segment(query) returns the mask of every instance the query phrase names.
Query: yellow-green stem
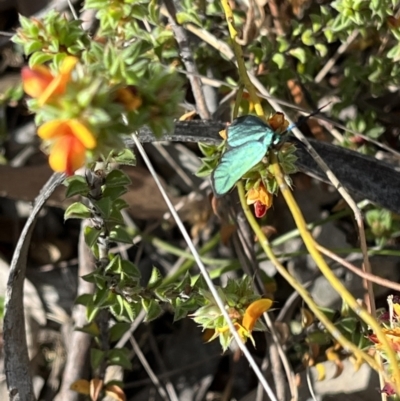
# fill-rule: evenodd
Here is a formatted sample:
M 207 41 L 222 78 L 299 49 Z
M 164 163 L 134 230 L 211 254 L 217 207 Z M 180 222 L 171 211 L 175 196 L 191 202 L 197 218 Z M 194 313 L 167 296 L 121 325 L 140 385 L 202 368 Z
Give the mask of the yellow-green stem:
M 272 153 L 272 166 L 276 180 L 290 210 L 294 220 L 308 251 L 319 268 L 321 272 L 329 282 L 332 287 L 363 321 L 371 327 L 380 342 L 383 346 L 391 368 L 393 373 L 394 382 L 398 388 L 400 382 L 400 371 L 395 352 L 394 352 L 381 329 L 379 323 L 363 308 L 334 274 L 327 264 L 316 246 L 315 241 L 308 230 L 305 220 L 291 192 L 286 183 L 277 159 L 276 155 Z M 398 395 L 400 389 L 397 388 Z
M 246 67 L 244 62 L 244 58 L 241 46 L 236 42 L 238 34 L 233 22 L 234 18 L 232 10 L 229 4 L 228 0 L 221 0 L 221 2 L 226 18 L 234 52 L 238 67 L 239 75 L 242 83 L 245 87 L 249 94 L 250 99 L 254 106 L 254 109 L 257 115 L 264 119 L 265 119 L 264 112 L 259 98 L 258 98 L 256 90 L 250 80 L 247 73 Z
M 307 290 L 289 273 L 276 257 L 271 248 L 268 240 L 262 231 L 246 202 L 244 187 L 240 181 L 237 185 L 241 204 L 247 219 L 255 234 L 256 235 L 261 246 L 282 277 L 296 290 L 316 317 L 325 327 L 340 345 L 345 349 L 353 352 L 356 357 L 365 361 L 376 370 L 380 369 L 373 358 L 361 350 L 350 341 L 343 336 L 336 327 L 318 307 L 311 297 Z
M 329 268 L 316 248 L 314 240 L 308 231 L 306 224 L 298 206 L 285 182 L 275 155 L 273 159 L 274 173 L 281 190 L 290 209 L 297 226 L 309 252 L 322 272 L 334 288 L 357 314 L 373 329 L 379 340 L 383 344 L 393 371 L 394 382 L 400 384 L 400 371 L 396 359 L 396 355 L 390 347 L 378 323 L 365 309 L 361 308 L 357 302 L 340 282 Z M 274 255 L 267 239 L 259 227 L 246 202 L 243 184 L 239 182 L 238 187 L 241 203 L 247 218 L 267 255 L 277 268 L 280 273 L 288 282 L 302 297 L 316 316 L 337 341 L 346 349 L 351 350 L 358 358 L 362 358 L 378 371 L 382 371 L 381 366 L 371 357 L 345 338 L 329 320 L 318 308 L 306 290 L 287 272 Z M 265 120 L 264 112 L 255 89 L 248 76 L 241 47 L 236 40 L 238 33 L 234 25 L 234 17 L 228 0 L 221 0 L 222 5 L 226 18 L 241 81 L 248 92 L 255 111 L 258 116 Z

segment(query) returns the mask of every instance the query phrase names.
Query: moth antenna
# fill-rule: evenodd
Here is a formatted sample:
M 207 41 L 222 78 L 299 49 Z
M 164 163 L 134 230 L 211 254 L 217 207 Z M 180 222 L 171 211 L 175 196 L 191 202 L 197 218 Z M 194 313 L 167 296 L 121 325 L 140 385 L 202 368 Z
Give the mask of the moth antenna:
M 289 133 L 293 128 L 301 126 L 304 122 L 305 122 L 311 117 L 319 114 L 322 109 L 328 106 L 331 102 L 329 102 L 327 103 L 311 113 L 305 116 L 301 116 L 296 123 L 290 125 L 286 130 L 283 135 L 285 136 L 289 135 Z

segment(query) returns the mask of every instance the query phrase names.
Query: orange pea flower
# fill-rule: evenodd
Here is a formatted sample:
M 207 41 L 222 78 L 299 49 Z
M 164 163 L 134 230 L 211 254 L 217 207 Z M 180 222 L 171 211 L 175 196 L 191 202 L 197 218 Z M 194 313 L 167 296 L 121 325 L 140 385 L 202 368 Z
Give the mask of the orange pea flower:
M 247 308 L 243 317 L 242 324 L 245 329 L 249 332 L 253 331 L 254 326 L 257 321 L 262 315 L 265 312 L 270 309 L 273 301 L 270 299 L 262 298 L 251 303 Z
M 234 322 L 234 326 L 243 342 L 244 343 L 249 337 L 254 344 L 254 342 L 251 334 L 257 321 L 262 315 L 265 312 L 269 310 L 271 306 L 273 301 L 269 299 L 264 298 L 255 301 L 250 304 L 247 308 L 243 316 L 241 324 L 238 322 Z M 210 341 L 215 338 L 220 334 L 224 333 L 229 330 L 229 326 L 224 326 L 216 329 L 216 333 Z
M 92 132 L 80 121 L 76 119 L 68 120 L 54 120 L 44 123 L 38 130 L 38 136 L 45 140 L 54 140 L 50 148 L 50 152 L 49 163 L 52 169 L 57 172 L 64 172 L 68 175 L 72 175 L 74 171 L 83 166 L 86 158 L 86 150 L 95 148 L 96 144 L 96 140 Z
M 39 65 L 33 66 L 32 68 L 24 67 L 21 72 L 24 91 L 30 96 L 38 100 L 39 105 L 43 105 L 50 100 L 53 100 L 55 96 L 63 94 L 65 92 L 67 83 L 70 81 L 72 72 L 79 59 L 69 56 L 64 59 L 58 74 L 55 77 L 47 66 Z
M 249 190 L 246 197 L 248 205 L 254 204 L 255 212 L 256 217 L 259 218 L 263 217 L 268 209 L 272 206 L 273 195 L 268 192 L 265 187 L 261 182 L 258 188 L 254 187 Z
M 390 345 L 393 350 L 398 353 L 400 352 L 400 327 L 396 327 L 392 329 L 384 328 L 382 328 L 382 331 Z M 375 334 L 371 334 L 373 335 L 368 336 L 370 340 L 376 344 L 375 347 L 378 350 L 382 350 L 383 346 Z

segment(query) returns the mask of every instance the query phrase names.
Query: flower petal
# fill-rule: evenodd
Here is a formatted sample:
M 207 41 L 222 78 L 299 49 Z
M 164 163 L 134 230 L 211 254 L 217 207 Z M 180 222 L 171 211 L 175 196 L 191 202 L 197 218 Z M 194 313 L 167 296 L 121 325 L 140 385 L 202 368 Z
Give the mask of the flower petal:
M 39 65 L 31 68 L 26 67 L 22 68 L 21 73 L 24 91 L 30 96 L 34 98 L 38 98 L 45 90 L 52 81 L 53 77 L 50 71 L 47 67 Z
M 52 120 L 45 123 L 39 127 L 37 132 L 39 137 L 45 140 L 54 138 L 70 134 L 70 129 L 67 123 L 68 120 L 56 119 L 58 120 Z
M 75 67 L 78 61 L 78 58 L 71 56 L 67 56 L 63 61 L 61 66 L 60 69 L 60 74 L 70 74 Z
M 76 170 L 84 165 L 86 153 L 86 147 L 73 135 L 63 135 L 55 141 L 51 149 L 49 160 L 50 167 L 57 172 L 64 172 L 68 175 L 72 175 Z
M 255 216 L 258 218 L 261 218 L 265 216 L 267 211 L 267 209 L 266 205 L 262 204 L 260 201 L 256 201 L 254 205 Z
M 272 306 L 273 301 L 269 299 L 264 298 L 253 302 L 248 306 L 243 317 L 242 324 L 244 328 L 250 332 L 252 331 L 256 322 L 262 314 L 268 310 Z
M 79 139 L 82 144 L 88 149 L 92 149 L 95 148 L 96 144 L 96 139 L 93 134 L 87 127 L 87 126 L 80 121 L 76 119 L 72 119 L 67 121 L 67 123 L 71 130 L 74 136 Z
M 78 59 L 71 56 L 67 56 L 64 60 L 60 68 L 59 74 L 49 83 L 45 90 L 38 99 L 38 103 L 41 105 L 45 104 L 52 96 L 56 94 L 59 95 L 64 93 L 66 89 L 67 84 L 71 78 L 71 73 L 78 61 Z

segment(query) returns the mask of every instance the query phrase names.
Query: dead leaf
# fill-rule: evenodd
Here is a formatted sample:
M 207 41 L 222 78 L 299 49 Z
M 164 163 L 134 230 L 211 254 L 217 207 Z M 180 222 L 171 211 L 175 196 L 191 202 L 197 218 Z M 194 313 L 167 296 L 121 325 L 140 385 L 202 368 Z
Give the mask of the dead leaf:
M 114 384 L 112 385 L 107 385 L 105 389 L 105 394 L 113 398 L 118 401 L 126 401 L 126 397 L 124 391 L 118 386 Z
M 78 380 L 77 380 L 70 385 L 70 389 L 80 394 L 89 395 L 90 393 L 90 385 L 88 380 L 80 379 Z
M 103 380 L 102 380 L 95 378 L 90 381 L 90 396 L 92 400 L 93 401 L 97 401 L 99 397 L 103 387 Z
M 193 110 L 183 114 L 180 118 L 179 116 L 179 121 L 189 121 L 193 119 L 197 114 L 198 113 L 194 110 Z

